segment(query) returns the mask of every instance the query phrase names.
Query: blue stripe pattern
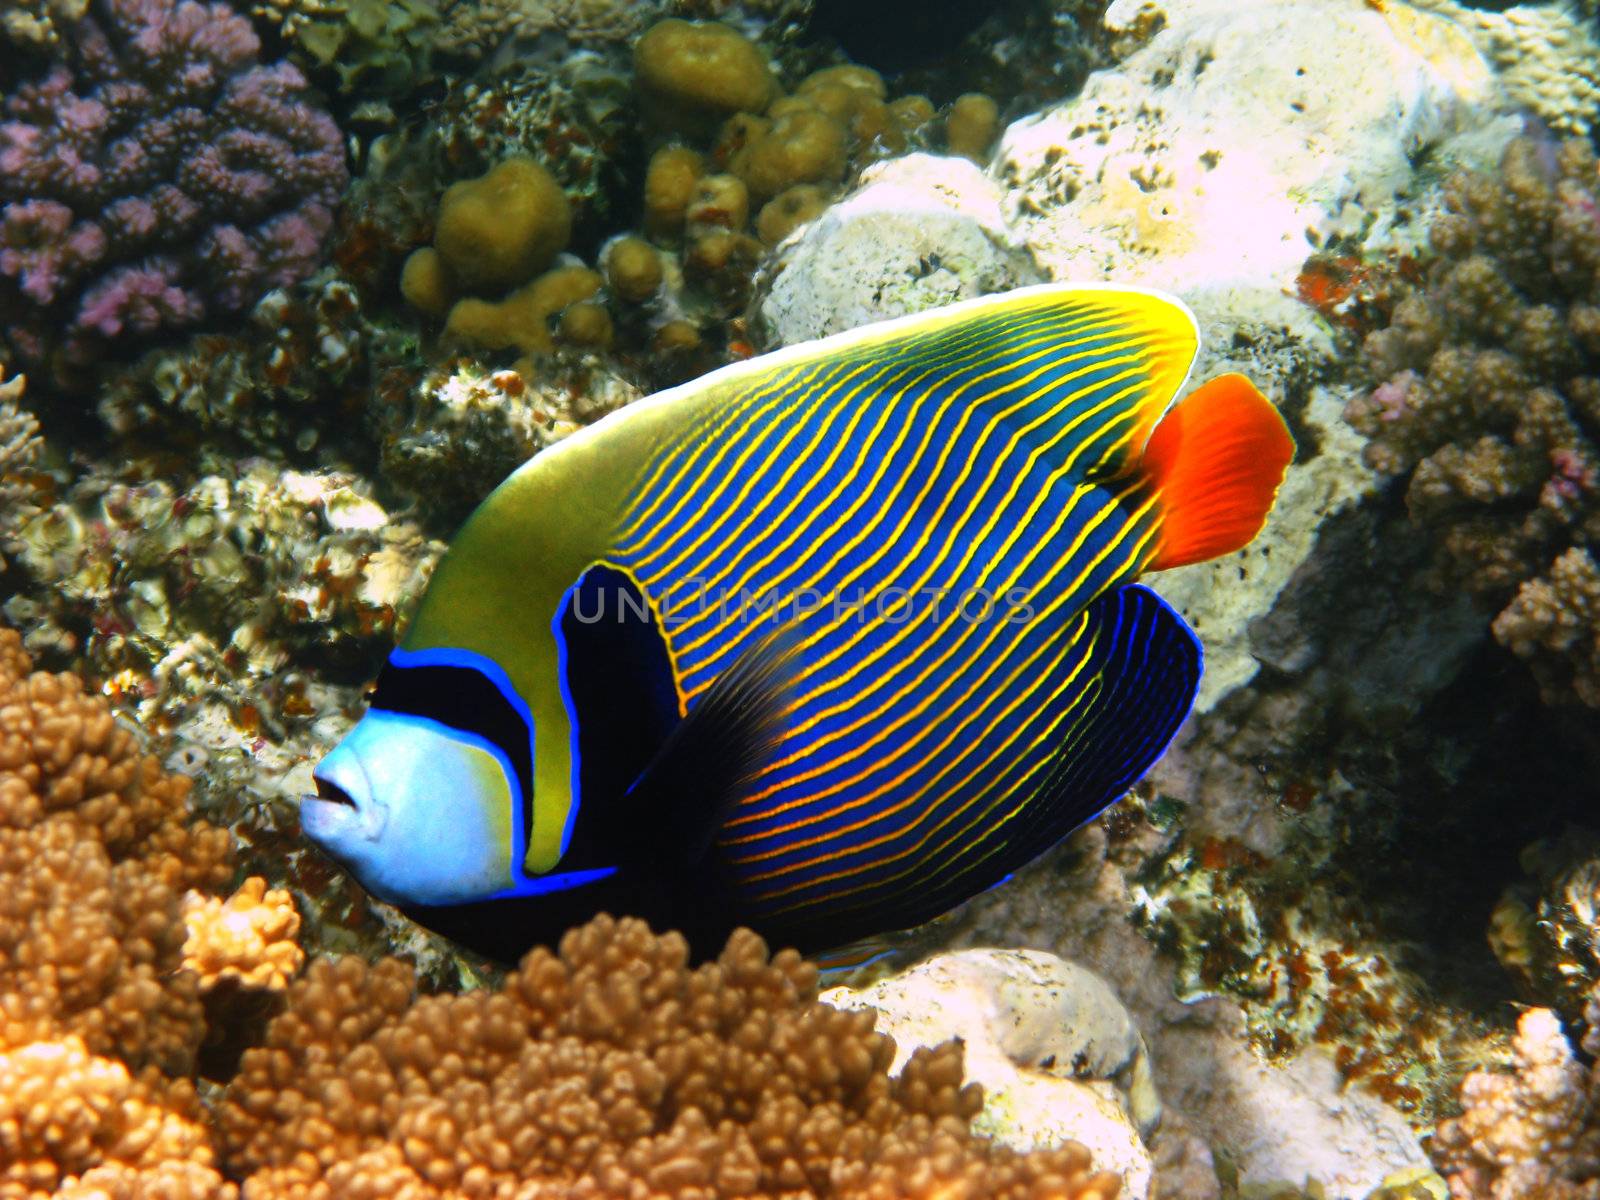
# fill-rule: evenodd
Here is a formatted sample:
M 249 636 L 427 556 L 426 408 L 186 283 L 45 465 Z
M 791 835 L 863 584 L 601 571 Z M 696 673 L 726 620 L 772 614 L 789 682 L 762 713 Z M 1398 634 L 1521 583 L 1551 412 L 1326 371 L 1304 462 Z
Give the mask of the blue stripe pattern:
M 660 604 L 682 694 L 688 707 L 771 626 L 766 600 L 795 631 L 803 665 L 784 714 L 785 736 L 723 825 L 716 852 L 737 897 L 772 928 L 826 917 L 847 938 L 855 920 L 870 931 L 921 920 L 990 885 L 1115 799 L 1163 747 L 1191 700 L 1199 663 L 1183 624 L 1146 592 L 1125 589 L 1156 552 L 1156 498 L 1128 464 L 1176 384 L 1167 368 L 1185 336 L 1092 297 L 1052 297 L 760 375 L 660 453 L 642 474 L 608 559 L 629 572 Z M 1141 639 L 1166 646 L 1164 666 L 1142 660 Z M 1129 688 L 1167 688 L 1147 706 Z M 1169 646 L 1174 621 L 1189 655 Z

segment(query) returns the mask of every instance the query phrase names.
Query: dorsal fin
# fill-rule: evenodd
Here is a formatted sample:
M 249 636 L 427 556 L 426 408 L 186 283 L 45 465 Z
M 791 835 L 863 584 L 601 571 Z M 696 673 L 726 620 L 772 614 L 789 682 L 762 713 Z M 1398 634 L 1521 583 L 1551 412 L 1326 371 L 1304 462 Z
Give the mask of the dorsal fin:
M 1160 550 L 1148 569 L 1160 570 L 1202 561 L 1235 551 L 1248 544 L 1263 527 L 1296 447 L 1278 410 L 1243 375 L 1229 374 L 1212 379 L 1185 398 L 1160 420 L 1139 461 L 1158 491 L 1161 515 Z

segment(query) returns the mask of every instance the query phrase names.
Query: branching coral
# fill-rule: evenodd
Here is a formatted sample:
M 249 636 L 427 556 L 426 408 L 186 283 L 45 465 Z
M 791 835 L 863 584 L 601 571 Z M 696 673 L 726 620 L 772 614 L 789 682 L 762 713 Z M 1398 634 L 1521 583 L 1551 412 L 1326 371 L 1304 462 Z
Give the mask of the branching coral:
M 1511 603 L 1493 625 L 1497 637 L 1532 665 L 1550 699 L 1600 703 L 1600 585 L 1592 554 L 1600 539 L 1600 193 L 1593 150 L 1577 140 L 1559 147 L 1523 138 L 1510 144 L 1497 175 L 1461 174 L 1447 185 L 1448 208 L 1430 231 L 1437 260 L 1396 305 L 1391 325 L 1367 337 L 1364 356 L 1381 385 L 1348 406 L 1347 419 L 1369 436 L 1368 463 L 1387 473 L 1409 476 L 1407 499 L 1413 518 L 1437 531 L 1447 582 L 1463 584 L 1496 609 Z
M 342 139 L 331 118 L 305 101 L 305 79 L 290 64 L 258 65 L 259 43 L 248 22 L 224 4 L 184 0 L 100 0 L 88 15 L 65 31 L 53 65 L 37 77 L 8 83 L 0 126 L 0 329 L 23 359 L 80 368 L 104 348 L 244 308 L 269 289 L 302 278 L 315 266 L 332 222 L 332 208 L 347 181 Z
M 26 383 L 25 376 L 6 379 L 4 365 L 0 362 L 0 512 L 12 517 L 12 506 L 26 491 L 21 478 L 34 467 L 42 447 L 38 424 L 32 415 L 18 406 Z M 0 535 L 0 551 L 4 548 L 4 538 Z
M 555 1194 L 571 1197 L 683 1196 L 1044 1197 L 1109 1200 L 1117 1191 L 1116 1177 L 1093 1173 L 1080 1146 L 1018 1155 L 973 1136 L 967 1123 L 980 1106 L 976 1088 L 961 1086 L 961 1049 L 954 1043 L 914 1055 L 897 1081 L 887 1075 L 893 1043 L 871 1031 L 872 1017 L 816 1004 L 815 970 L 789 951 L 770 959 L 758 937 L 739 932 L 715 962 L 691 971 L 681 937 L 654 937 L 642 923 L 601 918 L 566 935 L 559 957 L 535 950 L 500 991 L 416 999 L 409 969 L 396 962 L 319 961 L 290 989 L 287 1012 L 272 1023 L 265 1046 L 247 1053 L 219 1111 L 226 1156 L 255 1200 L 294 1196 L 478 1196 Z

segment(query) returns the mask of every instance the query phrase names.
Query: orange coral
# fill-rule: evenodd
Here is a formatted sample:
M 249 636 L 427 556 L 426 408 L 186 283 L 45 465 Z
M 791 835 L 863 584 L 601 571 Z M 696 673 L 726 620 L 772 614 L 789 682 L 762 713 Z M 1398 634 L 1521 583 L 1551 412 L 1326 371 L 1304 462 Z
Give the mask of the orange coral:
M 0 1196 L 161 1196 L 179 1200 L 225 1200 L 235 1194 L 216 1171 L 209 1133 L 192 1083 L 160 1072 L 188 1073 L 205 1029 L 194 975 L 181 969 L 184 931 L 178 908 L 184 889 L 215 886 L 229 873 L 226 833 L 186 819 L 187 780 L 164 775 L 99 699 L 88 696 L 75 677 L 33 673 L 15 632 L 0 629 L 0 879 L 0 1126 Z
M 837 1011 L 816 1002 L 816 971 L 788 950 L 770 959 L 756 935 L 736 932 L 716 962 L 690 970 L 685 942 L 674 933 L 657 938 L 640 922 L 602 917 L 566 935 L 559 957 L 536 949 L 500 991 L 417 999 L 410 969 L 396 962 L 319 961 L 289 990 L 287 1011 L 270 1025 L 265 1047 L 248 1051 L 219 1111 L 227 1160 L 254 1198 L 534 1195 L 543 1183 L 570 1197 L 655 1196 L 1050 1197 L 1109 1200 L 1118 1190 L 1116 1176 L 1093 1172 L 1081 1146 L 1020 1156 L 970 1133 L 969 1122 L 981 1104 L 976 1087 L 961 1085 L 961 1050 L 956 1042 L 915 1055 L 897 1080 L 886 1074 L 894 1050 L 866 1013 Z
M 75 676 L 32 673 L 16 633 L 0 629 L 0 874 L 8 883 L 0 892 L 0 1038 L 13 1047 L 43 1036 L 78 1034 L 92 1054 L 119 1056 L 136 1068 L 148 1063 L 186 1072 L 203 1030 L 194 977 L 181 971 L 184 928 L 179 913 L 180 896 L 190 888 L 211 888 L 227 877 L 229 854 L 226 832 L 186 821 L 187 779 L 164 774 L 153 758 L 140 755 L 133 734 L 120 726 L 104 702 L 87 695 Z

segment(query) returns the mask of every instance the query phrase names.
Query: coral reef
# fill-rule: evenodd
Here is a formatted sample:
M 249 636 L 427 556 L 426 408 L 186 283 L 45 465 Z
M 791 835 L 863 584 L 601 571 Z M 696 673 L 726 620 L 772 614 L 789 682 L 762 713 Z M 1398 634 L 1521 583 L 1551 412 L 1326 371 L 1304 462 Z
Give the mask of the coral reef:
M 1559 146 L 1524 138 L 1509 145 L 1497 173 L 1458 173 L 1447 186 L 1447 210 L 1432 226 L 1433 261 L 1420 285 L 1404 287 L 1389 326 L 1368 335 L 1364 357 L 1379 386 L 1350 403 L 1345 416 L 1370 439 L 1366 460 L 1381 472 L 1405 478 L 1408 510 L 1439 541 L 1441 586 L 1464 587 L 1501 613 L 1493 625 L 1495 636 L 1533 667 L 1548 700 L 1600 704 L 1600 582 L 1591 553 L 1600 540 L 1600 210 L 1594 152 L 1576 139 Z
M 498 991 L 416 998 L 409 969 L 392 959 L 371 967 L 354 960 L 316 962 L 290 990 L 287 1011 L 270 1024 L 265 1046 L 248 1051 L 218 1110 L 226 1161 L 253 1197 L 339 1195 L 495 1195 L 530 1185 L 575 1196 L 649 1194 L 875 1196 L 969 1195 L 1110 1200 L 1117 1192 L 1116 1176 L 1090 1171 L 1089 1155 L 1077 1145 L 1020 1155 L 972 1135 L 967 1124 L 982 1103 L 977 1088 L 961 1085 L 961 1050 L 955 1042 L 914 1056 L 896 1080 L 887 1071 L 893 1048 L 865 1016 L 816 1004 L 815 970 L 787 951 L 771 959 L 754 934 L 736 933 L 716 961 L 691 971 L 681 937 L 655 937 L 641 922 L 601 918 L 566 934 L 558 956 L 536 949 Z
M 0 329 L 22 361 L 48 366 L 58 383 L 87 372 L 95 356 L 159 332 L 196 325 L 215 313 L 241 310 L 270 288 L 299 280 L 316 266 L 346 175 L 343 143 L 332 119 L 306 101 L 303 76 L 289 64 L 259 65 L 259 43 L 248 22 L 226 6 L 189 0 L 106 0 L 65 34 L 53 66 L 7 87 L 0 126 Z
M 134 736 L 73 676 L 32 673 L 16 633 L 0 629 L 0 872 L 8 881 L 0 906 L 0 1032 L 8 1048 L 67 1035 L 78 1037 L 91 1055 L 116 1056 L 137 1069 L 148 1064 L 182 1072 L 189 1067 L 203 1028 L 195 978 L 182 970 L 184 938 L 179 902 L 187 889 L 211 890 L 231 873 L 225 831 L 185 822 L 188 780 L 162 773 L 154 759 L 140 755 Z
M 1586 19 L 1570 5 L 1559 3 L 1512 4 L 1499 11 L 1458 3 L 1454 0 L 1407 0 L 1408 7 L 1441 17 L 1469 38 L 1496 70 L 1508 102 L 1537 114 L 1550 128 L 1565 134 L 1587 135 L 1600 113 L 1600 42 L 1596 42 L 1594 14 Z
M 890 98 L 884 78 L 864 67 L 837 63 L 804 73 L 784 96 L 767 50 L 731 23 L 669 19 L 656 22 L 636 41 L 630 94 L 622 98 L 655 142 L 643 179 L 643 236 L 623 233 L 601 239 L 600 275 L 566 258 L 549 263 L 567 237 L 538 238 L 539 254 L 521 254 L 513 226 L 494 224 L 494 241 L 506 243 L 490 278 L 475 271 L 449 242 L 455 199 L 441 204 L 433 246 L 412 252 L 401 280 L 405 298 L 468 348 L 514 351 L 530 381 L 553 351 L 611 349 L 658 384 L 678 381 L 689 366 L 713 366 L 725 344 L 728 358 L 747 352 L 738 324 L 765 249 L 824 212 L 830 197 L 853 172 L 876 159 L 940 140 L 981 161 L 998 127 L 998 105 L 985 95 L 964 95 L 943 118 L 925 96 Z M 525 65 L 453 91 L 436 136 L 443 177 L 464 163 L 482 163 L 489 174 L 452 185 L 453 198 L 483 193 L 502 185 L 552 217 L 552 230 L 562 233 L 551 188 L 533 184 L 558 181 L 572 211 L 573 250 L 592 240 L 606 191 L 594 189 L 630 132 L 615 127 L 617 77 L 609 67 L 582 57 L 557 73 Z
M 638 397 L 638 388 L 593 362 L 568 363 L 526 376 L 514 370 L 488 371 L 470 361 L 446 364 L 428 373 L 404 399 L 386 403 L 374 412 L 372 423 L 381 448 L 383 476 L 389 484 L 413 496 L 420 511 L 435 516 L 440 527 L 460 522 L 499 481 L 544 447 Z
M 367 319 L 355 288 L 333 269 L 327 268 L 303 283 L 266 293 L 234 332 L 199 334 L 184 342 L 147 353 L 128 365 L 112 369 L 98 390 L 96 409 L 112 434 L 209 443 L 305 457 L 334 445 L 360 458 L 365 448 L 353 437 L 349 415 L 403 390 L 412 373 L 421 373 L 413 341 Z
M 325 667 L 342 660 L 357 672 L 371 672 L 391 642 L 398 616 L 420 589 L 441 548 L 407 522 L 392 521 L 353 476 L 334 472 L 295 472 L 259 459 L 205 463 L 190 483 L 90 474 L 73 485 L 66 497 L 16 531 L 19 565 L 37 579 L 53 581 L 47 605 L 21 596 L 10 605 L 14 620 L 27 610 L 31 641 L 75 646 L 102 678 L 136 681 L 145 720 L 173 705 L 215 696 L 209 680 L 196 677 L 200 664 L 217 655 L 265 685 L 265 694 L 295 709 L 283 671 L 310 653 Z
M 1480 1071 L 1468 1076 L 1461 1089 L 1462 1116 L 1440 1124 L 1433 1145 L 1434 1156 L 1448 1176 L 1452 1197 L 1464 1200 L 1585 1200 L 1600 1193 L 1600 1070 L 1579 1062 L 1554 1013 L 1546 1008 L 1525 1011 L 1518 1022 L 1510 1071 Z M 1600 1050 L 1600 1037 L 1591 1036 L 1582 1047 L 1592 1059 Z M 1596 1029 L 1600 1011 L 1591 1011 L 1590 1029 Z M 1600 1010 L 1600 999 L 1590 1002 Z

